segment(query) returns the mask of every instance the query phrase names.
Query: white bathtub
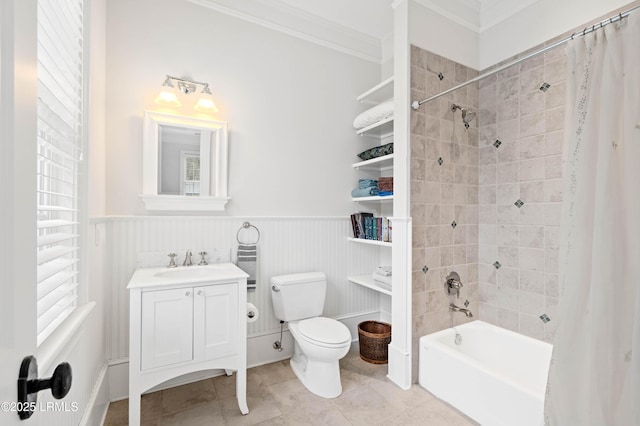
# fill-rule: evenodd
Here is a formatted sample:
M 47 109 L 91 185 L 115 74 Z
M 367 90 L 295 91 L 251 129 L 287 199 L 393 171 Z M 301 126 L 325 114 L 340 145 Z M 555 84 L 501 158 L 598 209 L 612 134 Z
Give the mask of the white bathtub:
M 540 426 L 543 422 L 544 396 L 552 345 L 481 321 L 475 321 L 421 337 L 419 359 L 419 383 L 436 396 L 452 405 L 484 426 Z M 456 331 L 463 337 L 459 346 L 455 342 Z

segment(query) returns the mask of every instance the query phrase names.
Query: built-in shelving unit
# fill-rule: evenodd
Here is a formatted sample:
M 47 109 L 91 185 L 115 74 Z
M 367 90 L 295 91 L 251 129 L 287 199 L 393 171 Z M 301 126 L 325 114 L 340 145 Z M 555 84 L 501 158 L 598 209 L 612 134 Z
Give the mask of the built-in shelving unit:
M 356 131 L 357 134 L 362 136 L 385 137 L 390 136 L 393 132 L 393 123 L 394 117 L 388 117 L 370 125 Z
M 349 282 L 374 290 L 378 292 L 386 295 L 391 296 L 391 286 L 387 286 L 381 283 L 374 281 L 372 275 L 359 275 L 357 276 L 351 276 L 347 278 Z
M 355 99 L 360 102 L 366 104 L 375 105 L 390 99 L 393 98 L 393 86 L 394 78 L 395 77 L 391 76 L 370 89 L 366 91 L 360 95 Z
M 356 238 L 348 237 L 348 240 L 352 242 L 371 245 L 376 245 L 380 246 L 391 247 L 393 243 L 389 242 L 382 241 L 376 240 L 372 240 L 360 238 Z
M 376 179 L 383 176 L 393 176 L 394 160 L 394 153 L 368 160 L 353 163 L 352 167 L 369 178 Z M 366 136 L 367 140 L 381 145 L 392 142 L 394 126 L 394 116 L 379 121 L 356 131 L 357 135 Z M 393 76 L 386 79 L 357 97 L 357 101 L 371 106 L 393 99 L 394 78 Z M 394 195 L 383 196 L 352 197 L 352 201 L 363 205 L 374 210 L 381 216 L 392 216 Z M 371 273 L 347 277 L 349 282 L 372 290 L 387 296 L 392 296 L 391 287 L 374 281 Z M 391 249 L 393 245 L 391 242 L 357 238 L 348 238 L 348 240 L 357 244 L 371 245 L 381 247 L 378 253 L 381 264 L 391 264 Z
M 389 170 L 393 168 L 394 154 L 391 154 L 379 157 L 368 160 L 358 162 L 352 164 L 352 167 L 356 169 L 368 170 L 379 171 Z
M 360 203 L 367 202 L 372 202 L 376 203 L 381 202 L 392 202 L 393 200 L 393 195 L 388 195 L 390 196 L 380 196 L 358 197 L 354 197 L 353 196 L 352 201 Z

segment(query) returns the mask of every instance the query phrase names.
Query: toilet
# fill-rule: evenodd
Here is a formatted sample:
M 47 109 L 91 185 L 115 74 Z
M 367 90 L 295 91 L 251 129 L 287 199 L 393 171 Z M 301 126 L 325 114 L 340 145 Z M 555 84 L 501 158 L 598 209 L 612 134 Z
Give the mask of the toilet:
M 339 321 L 321 316 L 323 311 L 326 289 L 326 276 L 320 272 L 298 274 L 275 276 L 271 278 L 271 295 L 276 318 L 288 322 L 288 327 L 294 339 L 294 354 L 290 362 L 291 368 L 302 383 L 310 392 L 325 398 L 336 398 L 343 392 L 340 379 L 339 360 L 348 353 L 351 343 L 351 335 L 348 328 Z

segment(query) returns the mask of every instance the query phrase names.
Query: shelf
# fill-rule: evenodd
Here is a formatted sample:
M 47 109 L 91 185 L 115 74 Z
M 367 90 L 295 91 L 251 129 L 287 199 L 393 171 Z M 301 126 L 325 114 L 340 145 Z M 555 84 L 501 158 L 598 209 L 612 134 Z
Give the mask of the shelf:
M 394 196 L 392 195 L 388 195 L 390 196 L 380 196 L 358 197 L 353 197 L 352 200 L 354 202 L 386 202 L 393 201 Z
M 391 286 L 387 286 L 384 284 L 380 284 L 374 281 L 370 273 L 369 275 L 363 275 L 347 277 L 348 281 L 358 285 L 363 286 L 384 294 L 391 296 L 392 294 L 391 290 Z
M 392 243 L 391 242 L 387 242 L 375 240 L 371 240 L 359 238 L 355 238 L 349 237 L 348 240 L 352 242 L 360 243 L 364 244 L 375 245 L 381 246 L 392 247 Z
M 357 97 L 357 101 L 362 103 L 373 104 L 378 104 L 389 99 L 393 97 L 393 88 L 394 77 L 392 76 L 363 93 Z
M 391 135 L 393 132 L 393 123 L 394 117 L 389 117 L 365 127 L 356 131 L 357 134 L 361 136 L 366 136 L 385 137 Z
M 383 156 L 364 161 L 357 162 L 352 164 L 352 167 L 357 169 L 374 170 L 379 171 L 393 169 L 394 154 L 389 154 L 384 156 Z

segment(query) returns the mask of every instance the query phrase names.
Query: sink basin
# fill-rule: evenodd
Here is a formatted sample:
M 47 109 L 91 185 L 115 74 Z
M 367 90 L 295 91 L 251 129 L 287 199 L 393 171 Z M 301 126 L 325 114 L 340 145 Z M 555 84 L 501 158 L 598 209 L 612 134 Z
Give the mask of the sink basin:
M 187 267 L 181 266 L 174 268 L 159 267 L 145 268 L 140 268 L 135 271 L 127 287 L 128 289 L 159 287 L 171 285 L 194 285 L 200 283 L 222 283 L 247 278 L 248 274 L 230 262 L 224 262 L 201 266 L 195 265 Z
M 222 263 L 220 264 L 214 264 L 203 266 L 180 267 L 173 269 L 168 269 L 154 274 L 154 277 L 170 279 L 191 279 L 204 278 L 214 276 L 221 271 L 232 269 L 229 263 Z

